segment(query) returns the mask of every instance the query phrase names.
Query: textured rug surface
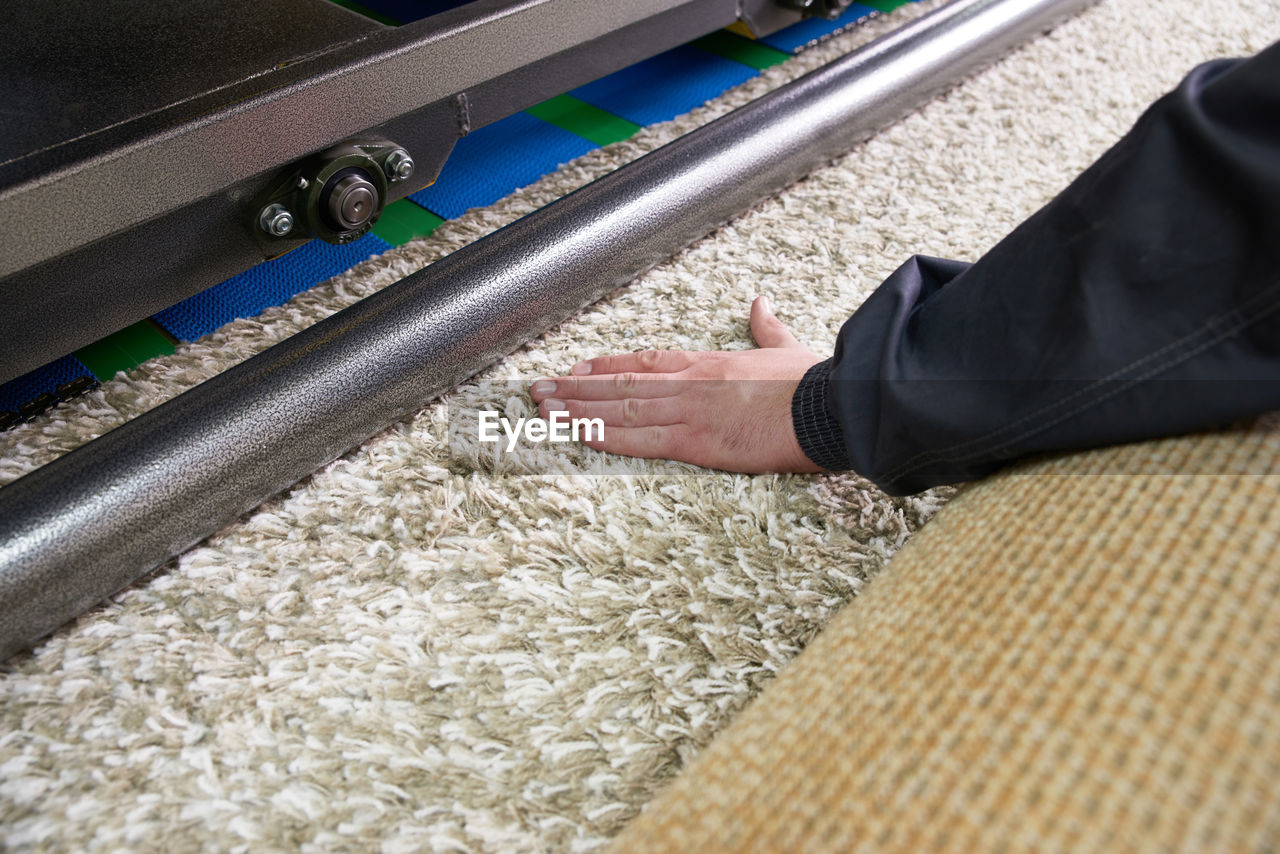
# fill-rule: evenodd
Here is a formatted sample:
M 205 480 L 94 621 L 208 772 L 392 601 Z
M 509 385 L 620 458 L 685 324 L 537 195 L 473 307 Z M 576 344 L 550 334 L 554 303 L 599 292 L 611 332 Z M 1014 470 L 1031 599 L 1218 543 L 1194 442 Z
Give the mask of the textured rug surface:
M 1280 417 L 1274 414 L 1237 429 L 1097 450 L 1020 465 L 964 491 L 918 534 L 854 605 L 842 611 L 784 673 L 621 834 L 610 853 L 663 851 L 816 852 L 1274 852 L 1280 844 L 1280 656 Z
M 839 322 L 914 251 L 973 260 L 1124 133 L 1146 105 L 1201 60 L 1256 51 L 1280 34 L 1280 0 L 1226 2 L 1106 0 L 526 347 L 408 422 L 396 425 L 5 665 L 0 675 L 0 831 L 8 847 L 60 850 L 595 850 L 604 844 L 732 718 L 944 501 L 944 494 L 890 500 L 854 476 L 758 477 L 691 473 L 687 466 L 635 462 L 630 477 L 581 475 L 597 463 L 592 452 L 535 450 L 499 472 L 473 448 L 443 443 L 450 412 L 496 399 L 511 415 L 527 404 L 506 383 L 558 372 L 585 356 L 643 348 L 748 348 L 747 307 L 760 292 L 817 352 L 830 351 Z M 937 4 L 903 9 L 762 75 L 692 114 L 590 155 L 490 208 L 473 212 L 257 318 L 233 324 L 0 437 L 0 484 L 8 481 L 460 246 Z

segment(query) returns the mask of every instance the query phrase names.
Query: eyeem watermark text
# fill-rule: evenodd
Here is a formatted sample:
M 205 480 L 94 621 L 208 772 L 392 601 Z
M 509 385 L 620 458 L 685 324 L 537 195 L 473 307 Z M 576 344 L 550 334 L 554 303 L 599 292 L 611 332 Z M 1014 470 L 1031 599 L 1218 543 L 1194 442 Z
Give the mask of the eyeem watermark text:
M 519 417 L 513 426 L 509 419 L 492 410 L 479 411 L 478 437 L 481 442 L 498 443 L 504 433 L 507 439 L 506 450 L 509 454 L 515 449 L 521 436 L 529 443 L 563 443 L 584 441 L 599 441 L 604 439 L 604 421 L 599 418 L 572 418 L 565 411 L 552 411 L 548 419 Z

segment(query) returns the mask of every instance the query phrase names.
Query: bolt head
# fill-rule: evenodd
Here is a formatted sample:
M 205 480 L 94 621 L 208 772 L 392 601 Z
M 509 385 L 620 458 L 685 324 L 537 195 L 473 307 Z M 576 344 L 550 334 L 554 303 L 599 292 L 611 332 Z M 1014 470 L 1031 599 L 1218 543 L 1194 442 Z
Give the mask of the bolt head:
M 384 163 L 385 172 L 391 181 L 402 181 L 412 176 L 415 166 L 414 162 L 408 152 L 402 149 L 397 149 L 388 156 Z
M 259 218 L 259 223 L 263 231 L 274 237 L 284 237 L 292 231 L 294 224 L 293 215 L 283 206 L 279 204 L 272 204 L 263 209 Z

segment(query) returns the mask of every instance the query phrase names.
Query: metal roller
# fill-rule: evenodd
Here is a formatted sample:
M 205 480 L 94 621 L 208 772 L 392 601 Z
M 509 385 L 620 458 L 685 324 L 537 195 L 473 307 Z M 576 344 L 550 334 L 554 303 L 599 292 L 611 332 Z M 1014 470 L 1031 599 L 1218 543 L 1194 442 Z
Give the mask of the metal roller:
M 516 348 L 902 116 L 948 87 L 1092 0 L 957 0 L 466 247 L 0 490 L 0 657 L 22 649 L 163 562 Z

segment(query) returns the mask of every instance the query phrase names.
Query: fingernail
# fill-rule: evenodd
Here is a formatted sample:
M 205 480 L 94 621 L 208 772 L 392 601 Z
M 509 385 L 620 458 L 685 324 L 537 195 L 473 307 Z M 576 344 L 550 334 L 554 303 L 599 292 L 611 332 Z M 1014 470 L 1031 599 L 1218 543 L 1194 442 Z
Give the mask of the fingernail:
M 555 411 L 567 411 L 567 407 L 562 401 L 550 398 L 543 400 L 548 412 Z
M 761 307 L 766 311 L 771 311 L 771 306 L 768 297 L 764 295 L 759 296 Z
M 531 388 L 532 394 L 549 394 L 555 391 L 556 385 L 554 381 L 545 379 L 536 381 Z
M 592 367 L 591 363 L 586 361 L 575 364 L 571 369 L 571 373 L 575 375 L 586 375 L 591 373 Z

